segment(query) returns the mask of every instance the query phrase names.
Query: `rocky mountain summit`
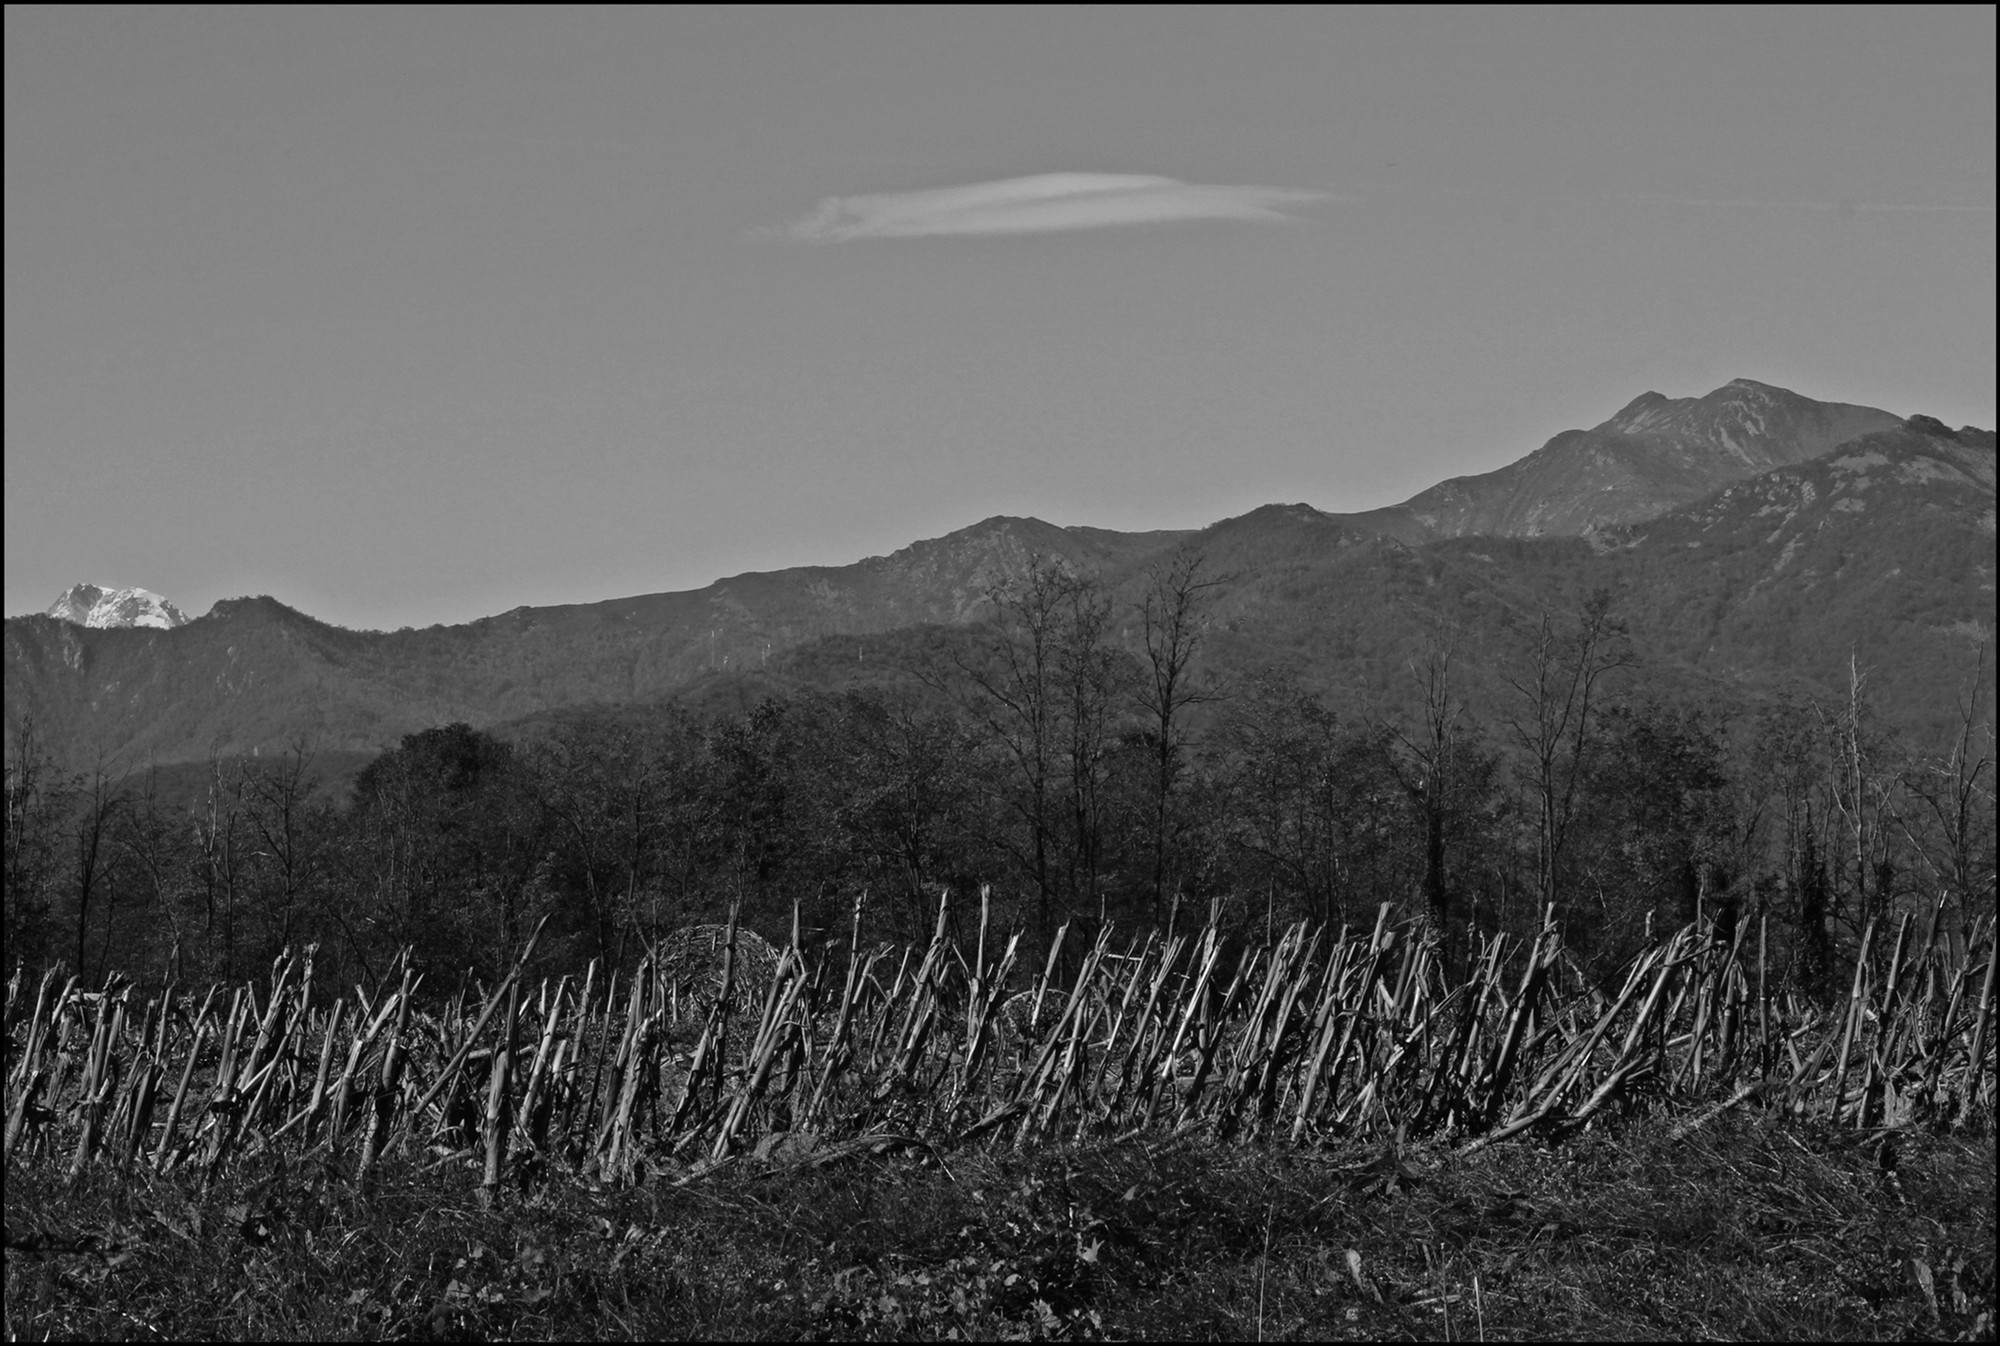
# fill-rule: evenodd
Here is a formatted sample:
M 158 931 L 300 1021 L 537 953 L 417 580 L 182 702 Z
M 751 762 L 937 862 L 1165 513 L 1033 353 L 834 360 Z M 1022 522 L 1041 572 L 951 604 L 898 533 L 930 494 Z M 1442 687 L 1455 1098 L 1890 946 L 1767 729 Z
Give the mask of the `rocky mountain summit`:
M 1699 398 L 1670 398 L 1647 391 L 1596 428 L 1561 432 L 1536 451 L 1494 472 L 1447 480 L 1394 507 L 1349 517 L 1357 524 L 1411 543 L 1471 535 L 1519 537 L 1576 536 L 1604 527 L 1642 522 L 1760 473 L 1816 458 L 1848 439 L 1901 426 L 1902 418 L 1878 408 L 1820 401 L 1748 379 L 1738 379 Z
M 78 583 L 55 600 L 45 611 L 45 615 L 92 629 L 141 627 L 171 629 L 186 625 L 191 619 L 162 595 L 140 588 L 111 589 L 88 583 Z

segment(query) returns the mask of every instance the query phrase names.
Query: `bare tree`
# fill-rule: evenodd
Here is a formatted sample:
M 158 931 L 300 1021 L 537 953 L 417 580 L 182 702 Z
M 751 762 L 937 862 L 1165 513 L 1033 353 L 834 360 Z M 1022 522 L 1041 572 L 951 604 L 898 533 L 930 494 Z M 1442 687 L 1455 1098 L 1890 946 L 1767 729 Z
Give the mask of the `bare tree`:
M 1095 580 L 1036 554 L 1014 576 L 993 585 L 986 594 L 993 613 L 981 640 L 969 650 L 957 649 L 949 657 L 950 667 L 921 674 L 930 685 L 950 693 L 1001 750 L 1014 782 L 1006 803 L 1025 829 L 1020 841 L 1007 843 L 1032 876 L 1044 929 L 1064 888 L 1102 906 L 1100 875 L 1105 761 L 1111 736 L 1111 710 L 1121 675 L 1118 655 L 1107 644 L 1110 609 Z
M 291 945 L 300 903 L 311 876 L 314 859 L 309 796 L 315 782 L 309 771 L 315 753 L 304 735 L 295 739 L 273 767 L 245 772 L 249 820 L 262 846 L 257 854 L 273 872 L 264 905 L 267 921 L 275 914 L 279 946 Z
M 163 929 L 168 945 L 161 953 L 161 976 L 170 983 L 182 980 L 183 943 L 176 906 L 184 876 L 186 853 L 181 835 L 183 820 L 160 801 L 158 765 L 151 765 L 117 831 L 117 843 L 124 860 L 149 892 L 156 928 Z
M 1897 781 L 1881 767 L 1869 720 L 1866 692 L 1867 673 L 1851 651 L 1847 697 L 1834 710 L 1814 703 L 1828 749 L 1827 774 L 1829 800 L 1841 826 L 1843 854 L 1835 856 L 1835 875 L 1849 874 L 1853 899 L 1850 908 L 1856 934 L 1886 907 L 1893 894 L 1895 871 L 1888 820 L 1896 813 L 1896 801 L 1890 796 Z
M 82 808 L 73 820 L 74 874 L 77 907 L 75 965 L 78 975 L 89 982 L 85 948 L 92 902 L 102 894 L 105 901 L 106 952 L 107 956 L 115 904 L 118 853 L 113 843 L 113 829 L 117 816 L 131 801 L 125 778 L 114 779 L 101 756 L 79 796 Z
M 65 867 L 63 829 L 74 795 L 72 784 L 61 775 L 31 716 L 17 724 L 13 748 L 5 766 L 4 869 L 4 933 L 9 958 L 37 964 L 53 954 L 55 937 L 52 897 Z
M 1610 592 L 1599 588 L 1584 601 L 1573 630 L 1559 630 L 1555 618 L 1545 609 L 1533 634 L 1526 667 L 1502 674 L 1519 699 L 1517 714 L 1506 721 L 1525 756 L 1524 776 L 1531 794 L 1537 822 L 1537 893 L 1544 910 L 1557 901 L 1560 865 L 1574 819 L 1592 741 L 1593 720 L 1607 674 L 1633 665 L 1626 624 L 1612 613 Z
M 1827 808 L 1822 806 L 1823 778 L 1818 731 L 1808 708 L 1788 699 L 1766 708 L 1752 751 L 1759 766 L 1757 780 L 1776 806 L 1771 820 L 1780 831 L 1782 874 L 1767 892 L 1771 898 L 1783 893 L 1778 913 L 1791 927 L 1793 958 L 1789 975 L 1800 988 L 1817 1000 L 1831 991 L 1832 949 L 1827 923 L 1831 907 L 1825 860 Z
M 1957 699 L 1958 723 L 1945 751 L 1915 765 L 1903 775 L 1903 792 L 1912 805 L 1898 818 L 1903 832 L 1941 887 L 1938 916 L 1953 904 L 1959 942 L 1969 937 L 1972 915 L 1991 908 L 1995 882 L 1994 730 L 1990 704 L 1995 691 L 1987 663 L 1992 637 L 1981 644 L 1971 679 L 1960 687 Z
M 235 978 L 239 886 L 243 881 L 244 848 L 242 836 L 243 782 L 240 769 L 231 780 L 218 755 L 212 754 L 204 811 L 194 820 L 195 866 L 202 893 L 211 972 L 226 981 Z M 215 958 L 217 941 L 221 946 L 221 960 Z
M 1441 936 L 1448 938 L 1449 894 L 1446 873 L 1447 834 L 1453 797 L 1460 772 L 1460 720 L 1465 706 L 1453 690 L 1451 670 L 1458 637 L 1456 628 L 1440 621 L 1431 631 L 1421 653 L 1410 660 L 1407 670 L 1419 693 L 1418 722 L 1410 732 L 1393 723 L 1389 728 L 1399 751 L 1391 755 L 1399 783 L 1417 811 L 1423 826 L 1423 893 L 1427 909 Z
M 950 656 L 951 669 L 927 671 L 924 678 L 939 689 L 957 692 L 959 703 L 1003 750 L 1020 787 L 1008 802 L 1026 828 L 1025 848 L 1018 852 L 1035 881 L 1040 921 L 1047 927 L 1054 897 L 1055 879 L 1052 850 L 1055 797 L 1054 777 L 1059 708 L 1056 696 L 1056 664 L 1063 604 L 1076 578 L 1063 568 L 1032 554 L 1021 572 L 990 586 L 986 596 L 994 615 L 983 640 L 972 653 L 954 649 Z
M 1168 840 L 1173 798 L 1182 774 L 1187 731 L 1185 713 L 1191 707 L 1220 699 L 1221 692 L 1213 682 L 1196 677 L 1193 667 L 1206 633 L 1205 596 L 1228 579 L 1208 571 L 1206 554 L 1196 546 L 1177 547 L 1165 564 L 1152 568 L 1140 610 L 1148 676 L 1139 683 L 1139 702 L 1148 720 L 1153 758 L 1152 879 L 1153 915 L 1158 921 L 1166 899 Z
M 1095 906 L 1100 923 L 1107 919 L 1106 896 L 1102 881 L 1106 823 L 1105 815 L 1106 771 L 1113 734 L 1113 712 L 1129 670 L 1127 657 L 1107 642 L 1113 606 L 1095 583 L 1087 580 L 1073 585 L 1066 594 L 1057 649 L 1057 665 L 1064 716 L 1069 833 L 1065 847 L 1070 891 L 1087 906 Z

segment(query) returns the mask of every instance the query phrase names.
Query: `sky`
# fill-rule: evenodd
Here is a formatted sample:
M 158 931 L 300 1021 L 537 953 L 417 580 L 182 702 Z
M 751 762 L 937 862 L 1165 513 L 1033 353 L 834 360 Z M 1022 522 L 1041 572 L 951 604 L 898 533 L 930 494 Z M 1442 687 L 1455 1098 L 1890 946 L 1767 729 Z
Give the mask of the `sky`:
M 1995 420 L 1995 12 L 1993 8 L 1268 9 L 135 9 L 5 7 L 5 612 L 39 611 L 76 581 L 154 589 L 196 616 L 218 599 L 266 593 L 328 622 L 375 630 L 699 586 L 744 571 L 852 563 L 1004 513 L 1114 529 L 1195 528 L 1276 501 L 1346 512 L 1396 503 L 1444 478 L 1494 469 L 1651 391 L 1695 397 L 1737 377 L 1989 429 Z

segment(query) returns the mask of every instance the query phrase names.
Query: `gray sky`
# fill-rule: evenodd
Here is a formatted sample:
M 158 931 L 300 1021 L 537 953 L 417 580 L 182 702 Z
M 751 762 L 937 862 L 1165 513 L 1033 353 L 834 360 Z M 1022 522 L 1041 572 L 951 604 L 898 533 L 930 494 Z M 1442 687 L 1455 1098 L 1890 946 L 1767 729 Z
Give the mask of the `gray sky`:
M 1995 424 L 1995 10 L 1278 10 L 218 11 L 6 8 L 5 611 L 36 611 L 76 580 L 154 588 L 196 615 L 218 598 L 266 592 L 324 619 L 361 628 L 461 621 L 513 607 L 691 588 L 739 571 L 853 562 L 1002 512 L 1121 529 L 1198 526 L 1277 500 L 1347 511 L 1394 503 L 1445 477 L 1495 468 L 1649 390 L 1695 396 L 1738 376 L 1956 423 Z

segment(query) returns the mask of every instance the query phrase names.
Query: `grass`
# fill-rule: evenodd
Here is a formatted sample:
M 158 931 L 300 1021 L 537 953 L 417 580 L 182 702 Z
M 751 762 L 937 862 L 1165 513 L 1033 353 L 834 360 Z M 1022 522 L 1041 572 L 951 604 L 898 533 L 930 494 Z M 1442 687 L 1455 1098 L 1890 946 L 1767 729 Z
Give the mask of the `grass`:
M 1300 1150 L 1154 1135 L 1117 1142 L 954 1154 L 857 1148 L 760 1160 L 748 1155 L 615 1190 L 552 1182 L 482 1202 L 477 1157 L 385 1154 L 370 1197 L 345 1168 L 262 1153 L 221 1169 L 210 1185 L 193 1169 L 158 1174 L 19 1157 L 7 1163 L 5 1332 L 12 1339 L 1270 1339 L 1994 1339 L 1996 1165 L 1991 1137 L 1842 1129 L 1782 1119 L 1778 1112 L 1730 1112 L 1691 1132 L 1660 1115 L 1594 1127 L 1551 1146 L 1507 1142 L 1472 1151 L 1432 1143 Z

